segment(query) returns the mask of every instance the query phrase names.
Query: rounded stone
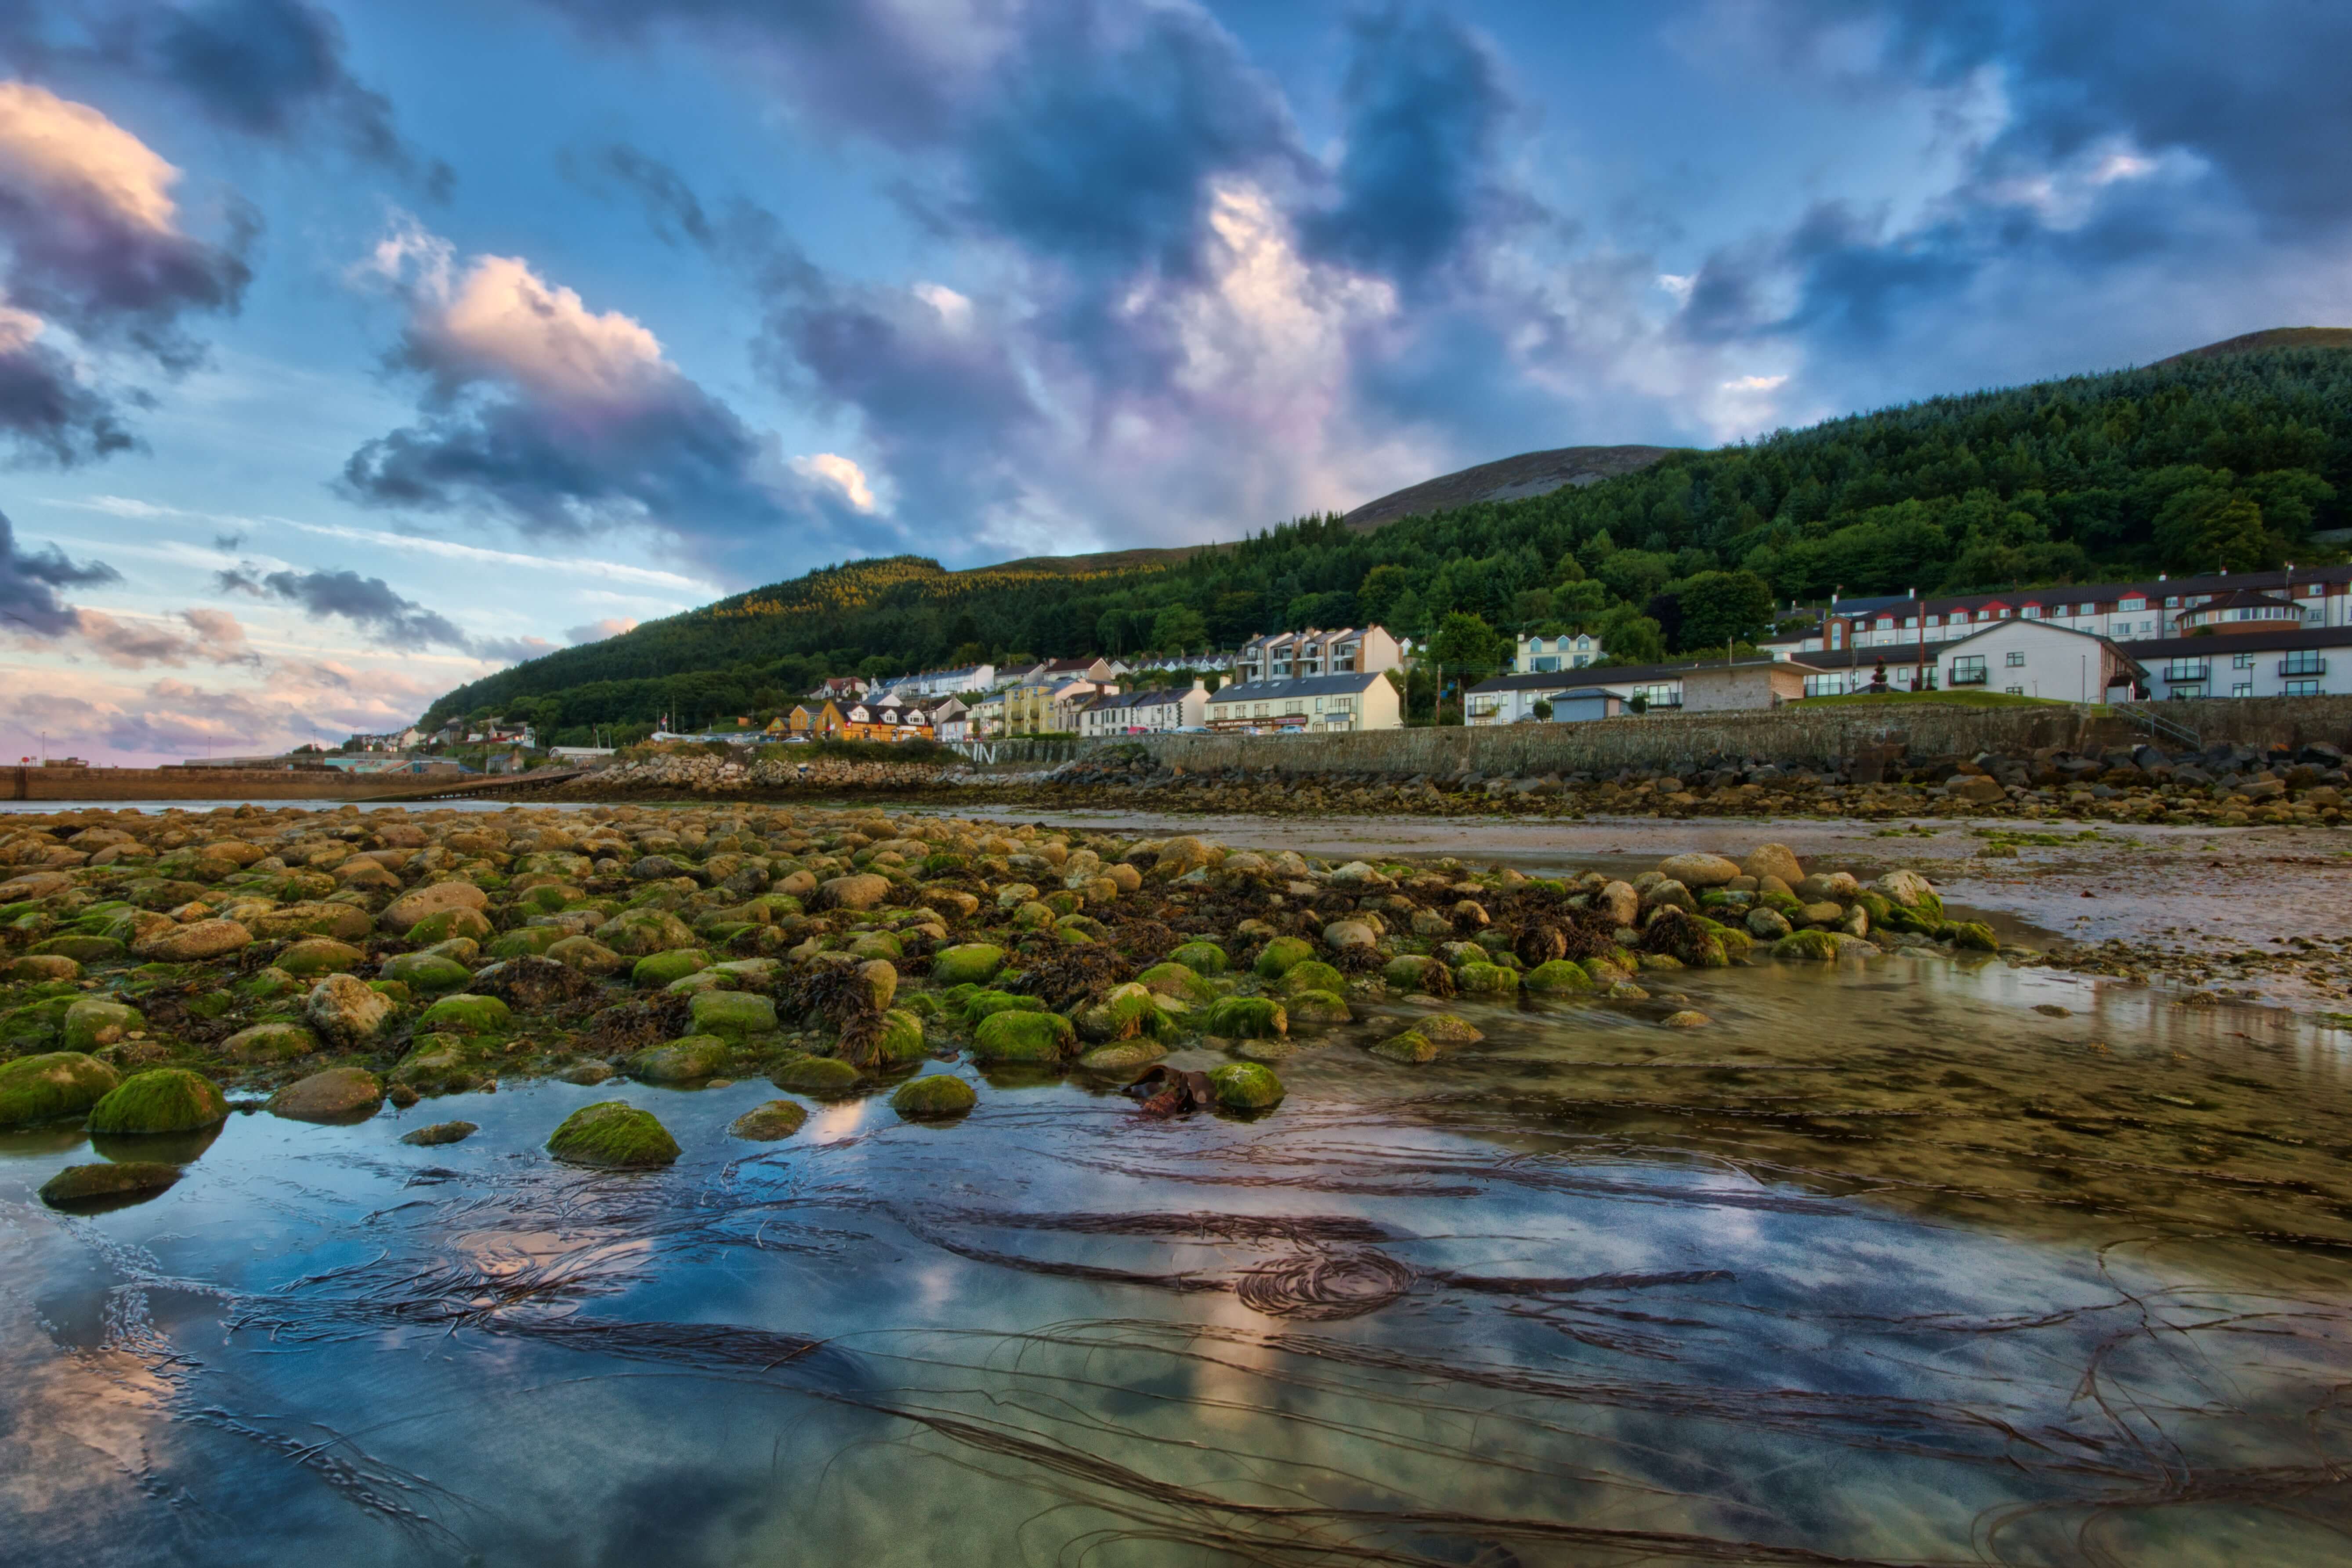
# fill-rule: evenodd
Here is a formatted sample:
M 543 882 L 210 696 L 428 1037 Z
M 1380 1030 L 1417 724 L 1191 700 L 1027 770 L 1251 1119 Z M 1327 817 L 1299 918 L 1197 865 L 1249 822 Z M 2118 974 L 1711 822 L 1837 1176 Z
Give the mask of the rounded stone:
M 398 1142 L 407 1145 L 425 1147 L 440 1146 L 461 1142 L 479 1130 L 477 1124 L 461 1119 L 421 1127 L 403 1135 Z
M 294 975 L 307 977 L 353 970 L 367 962 L 367 954 L 360 948 L 332 938 L 307 938 L 294 942 L 278 954 L 274 965 Z
M 60 1051 L 16 1058 L 0 1065 L 0 1127 L 22 1125 L 81 1115 L 118 1086 L 121 1079 L 114 1068 L 82 1052 Z
M 425 1011 L 418 1020 L 418 1029 L 443 1031 L 472 1035 L 498 1033 L 509 1027 L 512 1015 L 506 1003 L 497 997 L 461 993 L 442 997 Z
M 892 885 L 888 879 L 873 873 L 859 873 L 829 879 L 820 888 L 820 901 L 826 907 L 856 910 L 876 908 L 889 895 Z
M 327 1040 L 338 1045 L 353 1046 L 375 1037 L 396 1010 L 393 1001 L 349 974 L 327 975 L 314 986 L 305 1005 L 305 1016 L 314 1030 Z
M 158 1068 L 128 1077 L 90 1108 L 89 1125 L 94 1134 L 151 1134 L 191 1131 L 216 1125 L 226 1120 L 229 1110 L 220 1089 L 201 1076 L 182 1068 Z
M 299 1024 L 280 1021 L 257 1024 L 229 1037 L 221 1046 L 222 1054 L 233 1061 L 253 1065 L 295 1060 L 316 1053 L 320 1044 L 310 1030 Z
M 131 1198 L 155 1195 L 173 1185 L 183 1174 L 179 1165 L 159 1162 L 117 1162 L 71 1165 L 59 1172 L 42 1185 L 37 1195 L 49 1207 L 69 1210 L 81 1205 L 95 1207 Z
M 1252 1110 L 1268 1109 L 1279 1104 L 1285 1096 L 1285 1089 L 1279 1079 L 1263 1064 L 1236 1060 L 1211 1069 L 1208 1075 L 1213 1091 L 1219 1105 L 1226 1109 Z
M 716 1077 L 726 1068 L 731 1053 L 729 1042 L 714 1035 L 699 1034 L 638 1051 L 628 1059 L 625 1069 L 630 1076 L 643 1081 L 661 1083 L 691 1082 Z
M 67 1051 L 84 1052 L 119 1043 L 132 1031 L 145 1028 L 145 1017 L 133 1007 L 101 998 L 89 997 L 75 1000 L 65 1011 L 60 1026 L 61 1043 Z
M 771 1072 L 771 1082 L 780 1089 L 821 1096 L 845 1093 L 856 1089 L 861 1079 L 857 1069 L 850 1064 L 833 1058 L 805 1055 L 789 1058 Z
M 397 955 L 385 961 L 379 971 L 381 978 L 407 984 L 414 992 L 434 994 L 463 991 L 474 977 L 466 966 L 446 956 L 428 952 L 414 952 Z
M 1682 1029 L 1705 1027 L 1713 1022 L 1705 1013 L 1690 1009 L 1682 1009 L 1672 1014 L 1663 1020 L 1664 1026 Z
M 671 1165 L 680 1152 L 671 1134 L 652 1113 L 614 1100 L 590 1105 L 572 1113 L 553 1131 L 546 1145 L 547 1152 L 565 1163 L 608 1169 L 643 1169 Z
M 1693 889 L 1721 886 L 1744 874 L 1740 865 L 1722 856 L 1705 853 L 1685 853 L 1667 858 L 1656 868 L 1660 875 Z
M 384 929 L 396 934 L 406 934 L 411 929 L 433 915 L 457 909 L 479 912 L 488 907 L 488 898 L 480 889 L 460 879 L 430 884 L 404 893 L 386 906 L 380 918 Z
M 986 983 L 1001 970 L 1005 961 L 1005 952 L 1001 947 L 986 943 L 966 943 L 944 949 L 934 956 L 930 974 L 934 981 L 944 985 L 970 983 Z
M 972 1056 L 982 1062 L 1055 1063 L 1076 1045 L 1076 1030 L 1070 1020 L 1054 1013 L 1008 1009 L 994 1013 L 982 1019 L 974 1032 Z
M 134 944 L 132 951 L 137 956 L 155 962 L 183 963 L 202 962 L 239 951 L 253 942 L 253 935 L 241 922 L 215 917 L 162 931 Z
M 792 1136 L 804 1125 L 807 1116 L 805 1108 L 791 1100 L 779 1099 L 768 1101 L 740 1116 L 730 1125 L 730 1133 L 735 1137 L 750 1141 L 772 1142 Z
M 894 1091 L 891 1100 L 892 1109 L 902 1118 L 911 1121 L 948 1120 L 964 1115 L 976 1106 L 977 1093 L 965 1080 L 945 1074 L 930 1074 L 907 1080 Z
M 344 1122 L 373 1114 L 383 1100 L 383 1086 L 375 1075 L 361 1068 L 343 1066 L 312 1074 L 278 1091 L 266 1105 L 272 1114 L 286 1119 L 316 1122 Z

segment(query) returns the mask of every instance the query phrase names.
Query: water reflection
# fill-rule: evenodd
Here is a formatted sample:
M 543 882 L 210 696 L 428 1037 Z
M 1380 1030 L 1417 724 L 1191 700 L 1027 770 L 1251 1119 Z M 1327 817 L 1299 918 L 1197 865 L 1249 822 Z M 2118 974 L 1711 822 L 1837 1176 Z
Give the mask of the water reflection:
M 240 1116 L 173 1191 L 141 1209 L 84 1220 L 26 1206 L 31 1187 L 80 1153 L 50 1132 L 2 1143 L 0 1416 L 18 1459 L 0 1495 L 13 1552 L 70 1551 L 77 1562 L 932 1563 L 940 1558 L 1112 1563 L 2324 1563 L 2344 1557 L 2347 1354 L 2344 1041 L 2265 1013 L 2170 1008 L 2157 996 L 2030 973 L 1891 963 L 1651 976 L 1654 1005 L 1472 1013 L 1488 1039 L 1417 1068 L 1368 1057 L 1385 1018 L 1318 1036 L 1283 1067 L 1292 1096 L 1270 1120 L 1154 1122 L 1087 1085 L 989 1080 L 971 1118 L 947 1130 L 902 1124 L 877 1100 L 823 1105 L 782 1144 L 732 1142 L 726 1124 L 773 1089 L 620 1090 L 666 1118 L 688 1155 L 668 1173 L 621 1177 L 563 1169 L 537 1152 L 556 1121 L 615 1086 L 509 1088 L 341 1129 Z M 459 1113 L 483 1129 L 461 1145 L 404 1148 L 402 1131 Z M 1698 1032 L 1660 1027 L 1659 1011 L 1687 1003 L 1717 1020 Z

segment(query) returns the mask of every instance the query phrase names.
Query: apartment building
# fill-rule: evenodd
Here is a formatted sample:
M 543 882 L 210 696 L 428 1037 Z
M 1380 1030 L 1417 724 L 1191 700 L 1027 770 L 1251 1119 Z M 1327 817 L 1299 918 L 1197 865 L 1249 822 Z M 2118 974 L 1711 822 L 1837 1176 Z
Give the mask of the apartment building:
M 1268 634 L 1244 643 L 1233 662 L 1233 679 L 1237 683 L 1257 683 L 1337 675 L 1376 673 L 1401 667 L 1402 647 L 1384 627 L 1374 626 L 1363 628 L 1318 629 Z
M 1129 692 L 1107 691 L 1097 695 L 1079 709 L 1077 732 L 1083 736 L 1102 738 L 1201 728 L 1204 722 L 1209 696 L 1203 680 L 1196 679 L 1189 689 L 1164 687 Z
M 1206 725 L 1213 731 L 1247 733 L 1297 731 L 1346 732 L 1402 728 L 1402 695 L 1382 671 L 1373 670 L 1231 684 L 1206 700 Z

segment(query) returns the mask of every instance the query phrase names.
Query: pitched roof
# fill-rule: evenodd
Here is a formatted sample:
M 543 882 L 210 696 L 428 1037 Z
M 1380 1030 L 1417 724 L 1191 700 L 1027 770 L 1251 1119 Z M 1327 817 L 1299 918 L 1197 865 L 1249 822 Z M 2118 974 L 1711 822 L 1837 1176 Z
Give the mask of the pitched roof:
M 1345 672 L 1319 676 L 1241 683 L 1226 686 L 1210 698 L 1212 703 L 1360 693 L 1375 681 L 1386 679 L 1383 672 Z

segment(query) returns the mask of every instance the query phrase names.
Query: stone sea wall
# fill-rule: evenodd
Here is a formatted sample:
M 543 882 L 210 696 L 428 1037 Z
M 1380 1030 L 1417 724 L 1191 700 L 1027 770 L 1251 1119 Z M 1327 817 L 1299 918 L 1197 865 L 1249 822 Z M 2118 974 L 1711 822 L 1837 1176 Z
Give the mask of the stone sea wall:
M 428 782 L 406 777 L 392 783 L 378 777 L 354 777 L 331 770 L 134 768 L 65 768 L 17 767 L 0 769 L 0 798 L 22 801 L 89 802 L 163 800 L 206 801 L 257 799 L 285 800 L 324 799 L 358 801 L 413 790 Z

